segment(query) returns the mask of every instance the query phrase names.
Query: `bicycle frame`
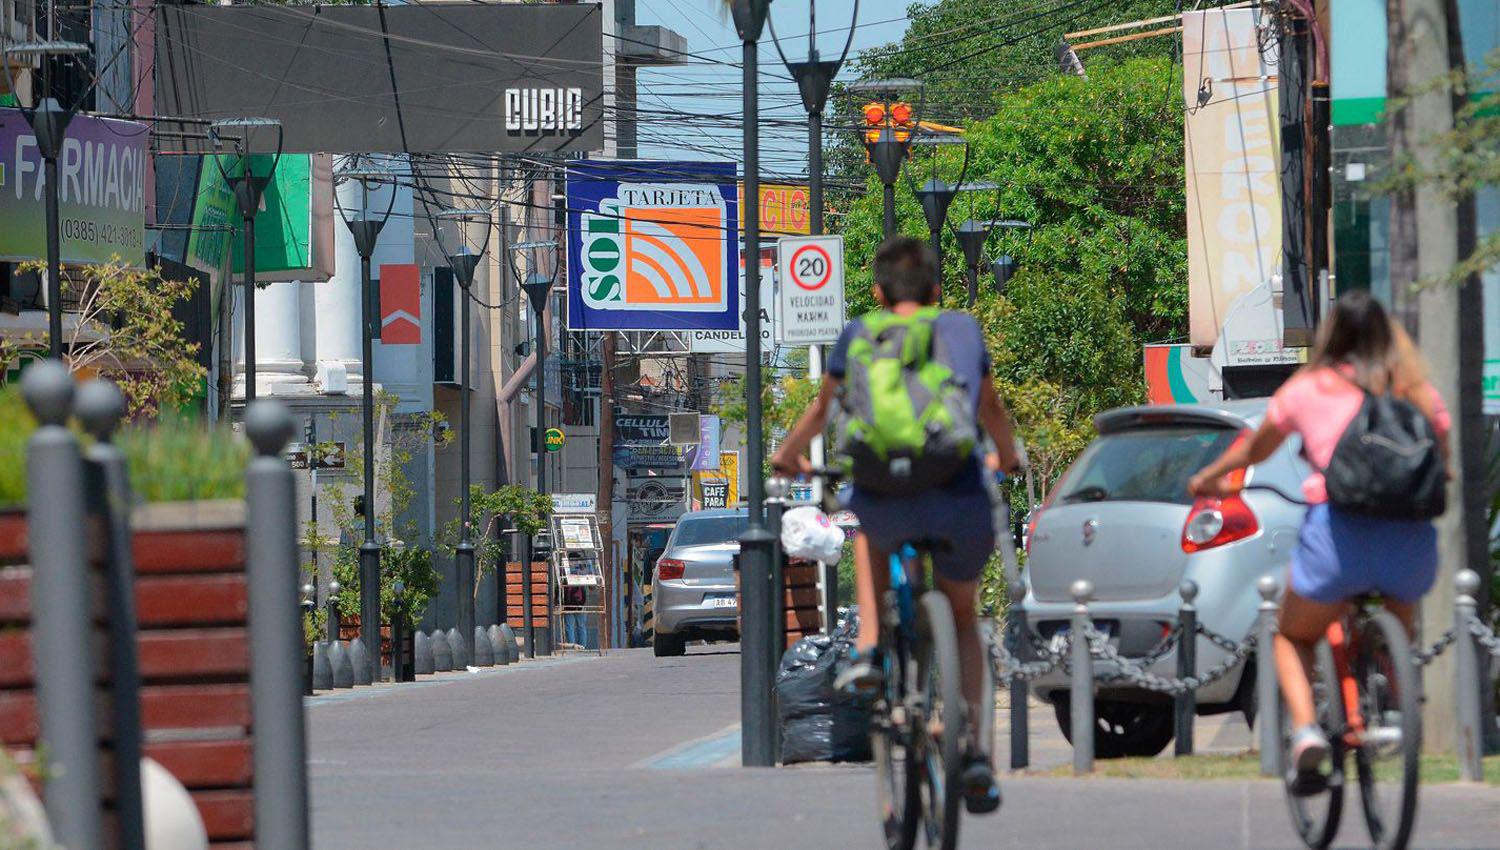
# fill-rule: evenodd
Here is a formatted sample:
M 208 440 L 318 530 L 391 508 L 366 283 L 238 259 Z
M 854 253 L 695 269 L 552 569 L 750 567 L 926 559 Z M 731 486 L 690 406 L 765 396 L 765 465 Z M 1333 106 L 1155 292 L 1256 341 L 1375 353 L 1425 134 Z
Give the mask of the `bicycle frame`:
M 1348 614 L 1341 617 L 1329 626 L 1326 636 L 1333 658 L 1343 702 L 1345 727 L 1343 733 L 1344 742 L 1352 748 L 1357 748 L 1362 743 L 1366 728 L 1361 708 L 1357 683 L 1352 671 L 1350 636 L 1354 614 Z

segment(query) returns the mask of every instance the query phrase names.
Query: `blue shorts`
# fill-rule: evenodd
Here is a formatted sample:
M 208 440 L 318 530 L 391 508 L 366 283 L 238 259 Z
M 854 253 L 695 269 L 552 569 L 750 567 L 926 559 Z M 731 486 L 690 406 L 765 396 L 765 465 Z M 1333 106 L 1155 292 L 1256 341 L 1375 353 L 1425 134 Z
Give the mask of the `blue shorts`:
M 962 473 L 949 485 L 911 496 L 882 496 L 853 488 L 845 500 L 846 507 L 860 520 L 860 528 L 877 551 L 892 553 L 904 544 L 918 540 L 939 543 L 930 554 L 934 567 L 939 576 L 952 581 L 977 581 L 996 544 L 992 516 L 993 506 L 976 465 L 972 471 Z
M 1308 508 L 1292 560 L 1290 583 L 1296 594 L 1316 602 L 1331 604 L 1375 592 L 1402 602 L 1417 602 L 1434 584 L 1437 565 L 1436 531 L 1431 522 L 1384 519 L 1350 514 L 1324 503 Z

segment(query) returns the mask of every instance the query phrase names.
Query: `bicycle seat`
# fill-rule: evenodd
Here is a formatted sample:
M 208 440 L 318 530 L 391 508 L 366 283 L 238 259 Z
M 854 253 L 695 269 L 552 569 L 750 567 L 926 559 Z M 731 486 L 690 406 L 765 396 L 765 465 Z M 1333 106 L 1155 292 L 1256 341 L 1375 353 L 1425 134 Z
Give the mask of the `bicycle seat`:
M 907 542 L 907 545 L 919 552 L 932 553 L 940 552 L 947 553 L 953 550 L 952 542 L 946 539 L 928 538 L 917 538 Z

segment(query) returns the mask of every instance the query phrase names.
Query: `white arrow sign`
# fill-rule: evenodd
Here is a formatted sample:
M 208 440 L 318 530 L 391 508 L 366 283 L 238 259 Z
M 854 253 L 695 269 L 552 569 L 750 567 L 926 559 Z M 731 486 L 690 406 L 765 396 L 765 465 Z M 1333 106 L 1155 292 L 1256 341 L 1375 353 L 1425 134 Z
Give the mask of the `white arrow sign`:
M 782 237 L 778 243 L 778 270 L 781 283 L 778 301 L 780 342 L 793 345 L 831 343 L 837 340 L 845 324 L 844 255 L 842 236 L 830 236 L 800 236 Z

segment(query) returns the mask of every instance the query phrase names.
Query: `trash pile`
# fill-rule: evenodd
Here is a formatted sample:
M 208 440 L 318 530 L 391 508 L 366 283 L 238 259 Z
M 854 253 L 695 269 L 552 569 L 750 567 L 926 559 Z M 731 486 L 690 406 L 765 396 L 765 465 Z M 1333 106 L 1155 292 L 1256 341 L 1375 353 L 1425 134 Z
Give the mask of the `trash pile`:
M 869 761 L 871 757 L 869 734 L 870 712 L 867 700 L 834 690 L 834 680 L 851 653 L 858 626 L 857 612 L 852 610 L 832 635 L 815 635 L 800 639 L 783 655 L 775 681 L 782 744 L 781 755 L 783 764 L 814 761 L 847 762 Z

